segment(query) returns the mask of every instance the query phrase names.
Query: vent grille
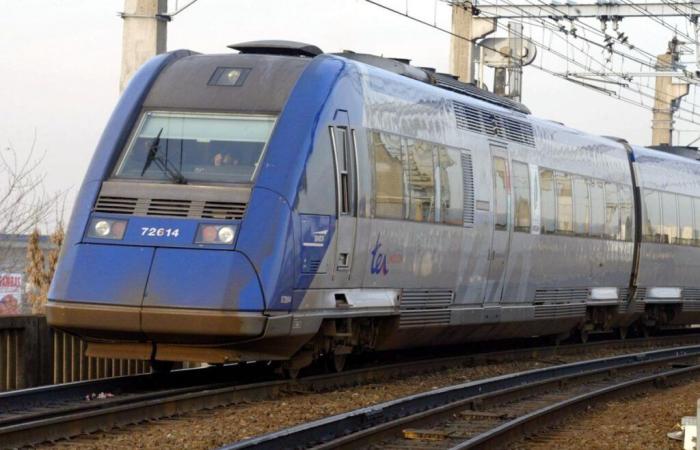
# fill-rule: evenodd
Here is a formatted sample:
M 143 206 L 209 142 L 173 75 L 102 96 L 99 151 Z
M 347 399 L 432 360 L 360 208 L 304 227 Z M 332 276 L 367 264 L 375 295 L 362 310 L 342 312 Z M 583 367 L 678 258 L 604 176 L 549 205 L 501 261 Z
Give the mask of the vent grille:
M 189 213 L 189 210 L 191 205 L 191 201 L 187 200 L 156 199 L 152 199 L 148 206 L 147 215 L 152 216 L 164 216 L 187 217 Z
M 463 225 L 473 225 L 474 221 L 474 183 L 472 159 L 470 154 L 461 153 L 461 162 L 463 174 Z
M 134 214 L 138 200 L 137 198 L 125 197 L 100 196 L 97 201 L 95 208 L 96 213 L 97 212 L 123 214 Z
M 682 311 L 687 312 L 700 312 L 700 301 L 685 301 L 682 306 Z
M 688 289 L 683 289 L 682 293 L 682 297 L 684 301 L 700 301 L 700 289 L 695 289 L 692 288 Z
M 566 317 L 577 317 L 585 315 L 586 309 L 586 305 L 581 303 L 562 303 L 558 304 L 549 304 L 535 305 L 534 317 L 537 319 L 557 318 Z
M 226 219 L 240 219 L 243 215 L 245 211 L 245 204 L 224 202 L 219 202 L 207 201 L 204 205 L 202 216 L 203 218 Z
M 311 260 L 304 264 L 303 271 L 305 273 L 318 273 L 321 265 L 321 261 L 319 260 Z
M 547 303 L 566 302 L 586 302 L 589 296 L 587 288 L 581 288 L 577 289 L 542 289 L 536 290 L 535 297 L 535 302 Z M 585 310 L 585 305 L 583 305 L 583 306 Z
M 451 313 L 449 307 L 452 303 L 453 299 L 453 292 L 450 290 L 427 290 L 407 289 L 402 291 L 400 303 L 400 320 L 399 324 L 400 328 L 442 325 L 449 325 Z
M 483 110 L 458 102 L 453 101 L 453 105 L 457 128 L 491 136 L 495 136 L 509 141 L 518 143 L 529 146 L 534 147 L 534 137 L 532 125 L 527 122 L 515 119 L 493 112 Z
M 210 201 L 199 201 L 172 199 L 119 197 L 111 196 L 99 196 L 93 211 L 100 213 L 108 213 L 143 216 L 158 216 L 215 219 L 229 220 L 233 219 L 238 220 L 242 219 L 246 209 L 246 203 Z

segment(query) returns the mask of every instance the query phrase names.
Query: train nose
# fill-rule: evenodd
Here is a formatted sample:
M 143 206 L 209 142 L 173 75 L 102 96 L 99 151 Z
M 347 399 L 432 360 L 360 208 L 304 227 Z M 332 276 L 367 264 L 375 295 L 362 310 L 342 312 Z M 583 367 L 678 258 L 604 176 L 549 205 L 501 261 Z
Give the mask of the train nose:
M 71 330 L 85 336 L 104 338 L 134 338 L 136 334 L 149 337 L 173 335 L 199 335 L 208 340 L 215 336 L 224 338 L 253 336 L 262 333 L 264 300 L 256 272 L 242 253 L 231 251 L 98 245 L 75 245 L 66 251 L 64 259 L 73 259 L 81 264 L 62 264 L 56 273 L 49 297 L 47 316 L 51 325 Z M 61 267 L 80 267 L 80 271 L 61 271 Z

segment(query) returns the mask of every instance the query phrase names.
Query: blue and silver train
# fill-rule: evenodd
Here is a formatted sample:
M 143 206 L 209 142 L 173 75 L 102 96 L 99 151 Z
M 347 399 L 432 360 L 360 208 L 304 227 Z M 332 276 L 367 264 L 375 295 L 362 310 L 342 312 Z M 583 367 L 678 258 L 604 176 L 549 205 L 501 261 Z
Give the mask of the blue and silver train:
M 281 41 L 257 41 L 232 46 L 238 53 L 204 55 L 180 50 L 154 57 L 138 71 L 121 98 L 99 142 L 77 200 L 50 293 L 47 314 L 50 324 L 88 340 L 88 355 L 150 360 L 219 363 L 242 361 L 278 361 L 294 371 L 322 357 L 340 366 L 349 353 L 529 336 L 565 336 L 596 331 L 616 331 L 700 322 L 700 163 L 691 159 L 627 144 L 624 140 L 592 135 L 532 116 L 526 107 L 457 81 L 454 77 L 400 61 L 356 53 L 326 54 L 312 45 Z

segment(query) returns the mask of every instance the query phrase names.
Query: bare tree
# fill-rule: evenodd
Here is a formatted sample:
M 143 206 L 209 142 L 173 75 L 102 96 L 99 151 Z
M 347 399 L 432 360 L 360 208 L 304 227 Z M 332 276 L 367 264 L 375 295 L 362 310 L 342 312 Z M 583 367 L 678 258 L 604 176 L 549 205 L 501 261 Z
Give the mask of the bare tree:
M 41 277 L 35 276 L 34 278 L 44 280 L 37 286 L 33 286 L 35 280 L 28 274 L 27 281 L 32 291 L 44 296 L 53 273 L 58 249 L 62 242 L 62 220 L 64 192 L 48 194 L 44 187 L 45 174 L 41 168 L 45 153 L 36 152 L 36 135 L 28 153 L 23 157 L 11 146 L 0 150 L 0 271 L 21 271 L 31 266 L 27 261 L 28 254 L 22 239 L 16 239 L 16 235 L 26 235 L 33 230 L 44 229 L 54 229 L 58 232 L 51 241 L 52 250 L 48 256 L 48 261 L 41 260 L 42 274 L 44 267 L 48 273 Z M 33 306 L 39 301 L 33 297 L 31 301 Z M 34 242 L 38 245 L 38 230 Z M 39 269 L 38 265 L 34 268 Z

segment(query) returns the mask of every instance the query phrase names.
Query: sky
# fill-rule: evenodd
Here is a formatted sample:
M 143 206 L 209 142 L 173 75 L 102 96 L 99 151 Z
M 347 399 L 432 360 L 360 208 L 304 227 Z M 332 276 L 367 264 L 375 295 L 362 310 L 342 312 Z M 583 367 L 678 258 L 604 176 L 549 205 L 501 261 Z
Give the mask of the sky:
M 0 151 L 15 150 L 21 159 L 33 148 L 41 155 L 40 168 L 46 175 L 45 188 L 47 192 L 66 191 L 66 219 L 97 142 L 119 95 L 122 34 L 122 20 L 117 13 L 123 9 L 123 0 L 0 0 Z M 409 58 L 414 65 L 434 67 L 446 73 L 449 69 L 450 35 L 381 9 L 363 0 L 199 0 L 168 23 L 168 50 L 185 48 L 204 53 L 227 53 L 229 44 L 260 39 L 285 39 L 312 43 L 327 52 L 350 50 L 387 56 Z M 648 145 L 650 141 L 651 112 L 599 94 L 531 68 L 524 70 L 523 101 L 536 115 L 596 134 L 625 137 L 633 143 Z M 673 32 L 645 20 L 627 19 L 621 25 L 635 44 L 654 54 L 663 53 Z M 450 28 L 450 8 L 436 0 L 380 0 L 385 4 L 446 28 Z M 679 123 L 680 143 L 684 144 L 700 136 L 697 126 Z M 548 57 L 536 61 L 559 70 L 566 70 Z M 678 27 L 683 30 L 688 26 L 678 19 Z M 170 0 L 169 9 L 176 7 L 176 0 Z M 179 0 L 179 5 L 187 4 L 187 0 Z

